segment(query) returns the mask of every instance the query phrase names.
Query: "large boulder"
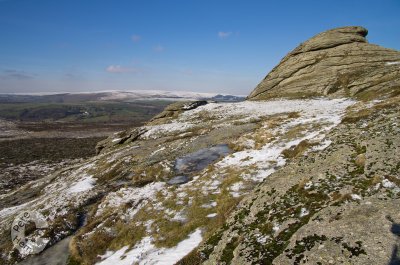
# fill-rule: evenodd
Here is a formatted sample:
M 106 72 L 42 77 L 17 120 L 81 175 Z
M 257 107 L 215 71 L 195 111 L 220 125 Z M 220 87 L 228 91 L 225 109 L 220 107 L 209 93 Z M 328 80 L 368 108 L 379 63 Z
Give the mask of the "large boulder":
M 389 93 L 399 93 L 400 87 L 400 52 L 368 43 L 365 37 L 368 32 L 366 28 L 355 26 L 332 29 L 319 34 L 301 44 L 286 56 L 280 62 L 259 84 L 247 98 L 251 100 L 261 100 L 278 97 L 299 98 L 317 96 L 339 97 L 348 96 L 369 99 Z

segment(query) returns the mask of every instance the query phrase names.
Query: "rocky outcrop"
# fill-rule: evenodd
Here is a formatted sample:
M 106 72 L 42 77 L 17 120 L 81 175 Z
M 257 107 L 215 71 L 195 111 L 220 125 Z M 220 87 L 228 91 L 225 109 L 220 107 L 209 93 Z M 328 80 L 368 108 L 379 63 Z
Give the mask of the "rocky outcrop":
M 397 126 L 400 111 L 399 96 L 370 108 L 366 111 L 367 106 L 362 104 L 348 113 L 341 124 L 326 137 L 332 142 L 325 150 L 295 159 L 287 166 L 269 177 L 244 200 L 222 228 L 208 239 L 200 249 L 198 256 L 207 264 L 397 264 L 399 259 L 400 235 L 400 216 L 398 206 L 400 202 L 400 178 L 399 171 L 400 163 L 397 155 L 400 150 L 400 134 Z
M 333 29 L 319 34 L 301 44 L 286 56 L 280 62 L 260 83 L 247 98 L 251 100 L 261 100 L 278 97 L 299 98 L 314 96 L 328 96 L 333 97 L 354 96 L 360 98 L 372 98 L 379 94 L 381 96 L 388 93 L 399 93 L 400 87 L 400 52 L 368 43 L 366 39 L 367 32 L 366 28 L 353 26 Z
M 185 101 L 181 102 L 176 102 L 169 105 L 159 114 L 147 123 L 148 126 L 167 123 L 172 120 L 177 118 L 179 114 L 183 113 L 185 111 L 191 110 L 203 105 L 207 104 L 207 101 Z M 136 140 L 143 134 L 147 131 L 146 127 L 139 127 L 115 133 L 106 139 L 99 142 L 96 146 L 96 154 L 100 154 L 100 153 L 113 147 L 128 143 L 134 142 Z
M 100 154 L 103 151 L 115 146 L 135 141 L 141 135 L 147 131 L 145 128 L 141 127 L 137 128 L 132 128 L 134 129 L 118 132 L 107 138 L 97 143 L 96 148 L 95 146 L 96 152 L 96 154 Z
M 164 110 L 164 111 L 154 117 L 149 123 L 149 125 L 161 124 L 173 119 L 174 119 L 181 113 L 185 111 L 191 110 L 203 105 L 207 105 L 207 101 L 186 101 L 184 102 L 177 102 L 167 106 Z

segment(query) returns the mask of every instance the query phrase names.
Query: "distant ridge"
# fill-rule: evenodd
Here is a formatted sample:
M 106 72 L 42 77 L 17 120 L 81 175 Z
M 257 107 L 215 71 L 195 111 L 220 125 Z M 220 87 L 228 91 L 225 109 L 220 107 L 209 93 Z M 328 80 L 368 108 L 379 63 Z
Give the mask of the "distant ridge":
M 127 102 L 139 100 L 169 100 L 173 101 L 188 100 L 202 100 L 225 101 L 240 101 L 244 100 L 245 96 L 230 95 L 226 94 L 207 93 L 180 91 L 145 90 L 134 90 L 132 91 L 100 91 L 92 92 L 50 93 L 8 93 L 0 94 L 0 102 L 6 103 L 19 102 L 29 102 L 52 103 L 73 102 L 96 101 L 112 101 Z

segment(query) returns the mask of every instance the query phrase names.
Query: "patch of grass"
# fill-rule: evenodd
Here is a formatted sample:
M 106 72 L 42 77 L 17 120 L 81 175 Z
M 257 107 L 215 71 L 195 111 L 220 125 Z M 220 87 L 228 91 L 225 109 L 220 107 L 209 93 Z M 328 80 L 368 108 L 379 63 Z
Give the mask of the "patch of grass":
M 284 135 L 284 139 L 288 139 L 289 140 L 298 138 L 304 136 L 308 132 L 309 128 L 310 125 L 306 124 L 299 124 L 301 125 L 296 125 L 296 126 L 289 129 Z
M 97 142 L 104 138 L 100 137 L 94 137 L 92 138 L 40 138 L 24 139 L 0 141 L 0 168 L 10 163 L 15 165 L 19 164 L 28 163 L 35 160 L 42 160 L 58 162 L 64 159 L 73 159 L 90 157 L 90 156 L 95 155 L 95 147 Z
M 90 173 L 95 175 L 99 184 L 103 184 L 108 183 L 112 180 L 119 178 L 124 170 L 124 167 L 123 162 L 117 162 L 114 164 L 110 165 L 109 163 L 105 163 L 102 165 L 93 170 L 89 170 L 89 174 Z
M 167 177 L 172 173 L 168 171 L 159 163 L 153 163 L 155 164 L 148 165 L 146 164 L 142 166 L 135 166 L 133 169 L 133 175 L 132 180 L 134 184 L 138 186 L 142 186 L 148 183 L 155 181 L 159 181 Z
M 130 121 L 131 123 L 140 121 L 145 122 L 155 115 L 161 112 L 171 101 L 149 101 L 119 102 L 89 101 L 87 102 L 65 103 L 66 102 L 50 103 L 0 103 L 0 118 L 11 120 L 26 121 L 47 121 L 52 122 L 56 121 L 67 122 L 78 122 L 90 123 L 105 122 Z
M 287 116 L 289 119 L 300 118 L 301 116 L 300 112 L 290 112 Z
M 293 146 L 288 149 L 283 150 L 282 153 L 285 158 L 289 159 L 297 157 L 301 155 L 311 146 L 313 145 L 307 140 L 302 140 L 298 145 L 294 146 Z
M 230 144 L 230 148 L 235 151 L 240 151 L 245 150 L 251 148 L 260 149 L 268 143 L 276 139 L 274 135 L 273 136 L 272 130 L 279 126 L 288 119 L 295 118 L 300 114 L 297 112 L 290 113 L 278 114 L 266 117 L 262 119 L 257 122 L 257 128 L 253 131 L 240 137 L 240 138 Z M 247 146 L 249 141 L 251 141 L 254 143 L 254 147 Z
M 371 115 L 372 111 L 369 109 L 362 109 L 360 110 L 351 112 L 346 114 L 346 116 L 342 119 L 341 123 L 355 123 L 361 120 L 363 120 L 367 118 Z
M 176 265 L 198 265 L 202 263 L 203 261 L 203 259 L 201 255 L 198 251 L 198 249 L 195 249 L 188 254 L 182 259 L 175 264 Z

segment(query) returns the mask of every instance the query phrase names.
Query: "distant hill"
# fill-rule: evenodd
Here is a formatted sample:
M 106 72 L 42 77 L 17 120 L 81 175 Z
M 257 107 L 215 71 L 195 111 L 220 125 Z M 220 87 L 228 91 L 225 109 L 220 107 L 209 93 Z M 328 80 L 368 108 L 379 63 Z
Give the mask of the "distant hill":
M 240 96 L 216 94 L 217 93 L 203 93 L 179 91 L 144 90 L 136 90 L 134 91 L 114 91 L 94 92 L 72 93 L 65 93 L 23 94 L 0 94 L 0 103 L 71 103 L 93 101 L 106 101 L 129 102 L 140 100 L 170 100 L 174 101 L 183 100 L 202 100 L 225 101 L 241 101 L 245 99 L 245 97 Z

